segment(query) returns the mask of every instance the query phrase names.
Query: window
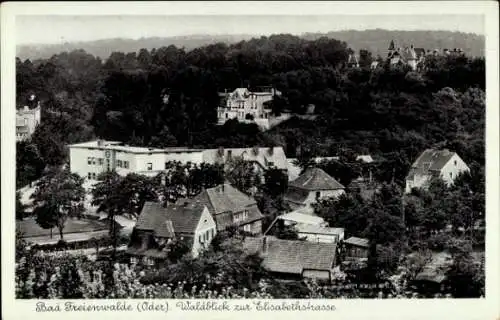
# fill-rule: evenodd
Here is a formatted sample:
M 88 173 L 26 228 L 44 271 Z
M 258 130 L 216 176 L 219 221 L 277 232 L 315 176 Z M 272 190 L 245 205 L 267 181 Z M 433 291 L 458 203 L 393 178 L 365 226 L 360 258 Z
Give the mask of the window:
M 321 193 L 322 192 L 318 191 L 316 193 L 316 199 L 319 199 L 321 195 Z
M 89 166 L 90 165 L 92 164 L 92 158 L 90 157 L 88 157 L 87 161 Z
M 104 159 L 102 158 L 98 158 L 98 163 L 99 165 L 103 165 L 104 161 Z
M 199 243 L 200 243 L 204 242 L 202 241 L 202 237 L 200 234 L 199 239 Z
M 210 238 L 210 233 L 209 235 L 210 230 L 207 230 L 206 233 L 206 239 L 209 240 Z
M 251 232 L 251 224 L 245 224 L 243 228 L 245 232 Z
M 451 171 L 449 174 L 450 178 L 453 178 L 453 173 Z
M 150 171 L 152 170 L 152 163 L 147 163 L 147 170 Z
M 215 229 L 211 229 L 212 238 L 216 237 L 215 236 Z
M 121 160 L 117 160 L 117 167 L 121 168 L 122 166 L 122 161 Z
M 96 173 L 92 173 L 92 179 L 94 179 L 95 181 L 96 177 Z
M 457 166 L 457 160 L 455 160 L 454 163 L 455 166 Z
M 96 165 L 96 158 L 92 157 L 92 165 Z
M 123 161 L 124 168 L 128 169 L 129 167 L 129 161 Z
M 87 179 L 92 179 L 92 173 L 89 172 L 87 177 L 89 178 Z

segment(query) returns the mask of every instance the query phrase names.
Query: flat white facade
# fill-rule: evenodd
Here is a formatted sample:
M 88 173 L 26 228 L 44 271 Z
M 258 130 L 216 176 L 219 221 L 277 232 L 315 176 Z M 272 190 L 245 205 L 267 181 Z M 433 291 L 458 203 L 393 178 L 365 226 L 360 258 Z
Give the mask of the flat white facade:
M 189 163 L 198 165 L 202 163 L 215 164 L 225 164 L 234 157 L 240 157 L 244 160 L 253 162 L 259 171 L 270 167 L 286 170 L 286 157 L 281 147 L 265 148 L 194 149 L 188 148 L 170 148 L 162 149 L 127 146 L 115 141 L 106 141 L 98 140 L 88 142 L 69 145 L 70 155 L 70 171 L 90 180 L 95 180 L 100 173 L 114 170 L 119 174 L 124 176 L 130 173 L 135 173 L 150 176 L 154 176 L 166 170 L 166 163 L 176 161 L 184 164 Z
M 203 150 L 182 148 L 177 148 L 159 149 L 122 146 L 119 142 L 99 141 L 92 141 L 85 143 L 70 145 L 70 166 L 71 172 L 76 173 L 84 178 L 95 180 L 100 173 L 114 170 L 121 175 L 126 175 L 130 173 L 135 173 L 149 176 L 153 176 L 165 170 L 165 163 L 172 161 L 179 161 L 183 163 L 190 162 L 194 164 L 201 164 L 203 161 Z
M 280 95 L 280 93 L 273 89 L 269 92 L 252 92 L 245 88 L 236 88 L 233 92 L 225 94 L 220 94 L 226 96 L 225 106 L 219 106 L 217 110 L 219 124 L 223 124 L 230 119 L 236 119 L 241 122 L 254 122 L 260 125 L 268 125 L 268 121 L 263 121 L 271 118 L 271 109 L 265 107 L 263 103 L 273 100 L 274 95 Z M 254 119 L 247 119 L 250 115 Z
M 310 191 L 309 194 L 305 200 L 304 199 L 303 205 L 307 206 L 311 206 L 316 203 L 320 200 L 330 198 L 337 198 L 341 196 L 341 195 L 345 193 L 345 189 L 336 189 L 334 190 L 324 190 Z

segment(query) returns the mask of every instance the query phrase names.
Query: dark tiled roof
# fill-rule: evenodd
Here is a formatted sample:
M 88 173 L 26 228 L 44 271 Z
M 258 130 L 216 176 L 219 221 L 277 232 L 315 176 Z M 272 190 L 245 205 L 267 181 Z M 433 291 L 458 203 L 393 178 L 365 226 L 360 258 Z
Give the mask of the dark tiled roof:
M 197 200 L 204 204 L 210 204 L 206 205 L 214 216 L 223 212 L 236 212 L 244 210 L 248 206 L 256 204 L 256 201 L 243 193 L 229 184 L 224 184 L 202 191 L 199 195 L 194 198 L 195 202 Z
M 290 182 L 290 186 L 297 188 L 311 191 L 322 190 L 329 190 L 344 189 L 344 186 L 330 176 L 320 168 L 309 168 L 301 175 L 296 179 Z
M 294 187 L 289 187 L 286 192 L 284 196 L 284 200 L 299 204 L 303 203 L 307 198 L 309 194 L 310 190 L 301 189 Z
M 304 269 L 324 270 L 329 271 L 333 268 L 336 251 L 336 245 L 329 243 L 316 243 L 304 241 L 283 240 L 272 237 L 261 237 L 257 238 L 247 237 L 244 242 L 244 248 L 250 253 L 259 253 L 263 258 L 263 267 L 272 272 L 292 274 L 302 274 Z M 264 238 L 266 238 L 267 246 L 267 251 L 263 252 L 264 243 L 263 245 Z
M 455 153 L 448 150 L 441 150 L 427 149 L 422 153 L 412 165 L 407 179 L 411 179 L 415 175 L 432 175 L 431 171 L 439 172 L 446 164 L 455 154 Z
M 417 57 L 425 56 L 426 52 L 427 51 L 423 48 L 414 48 L 415 52 L 417 55 Z
M 244 225 L 263 218 L 262 214 L 258 208 L 255 199 L 243 193 L 229 184 L 224 184 L 216 187 L 204 190 L 198 195 L 190 201 L 206 205 L 216 222 L 218 230 L 223 230 L 230 226 L 234 226 L 232 214 L 237 212 L 248 211 L 248 218 L 236 224 L 238 226 Z
M 345 239 L 345 243 L 358 246 L 365 247 L 369 247 L 369 240 L 364 238 L 352 237 L 351 237 L 346 240 Z
M 178 233 L 189 234 L 194 233 L 198 224 L 203 211 L 203 206 L 196 203 L 190 203 L 186 205 L 175 205 L 164 208 L 159 203 L 146 202 L 143 209 L 140 214 L 136 225 L 136 229 L 141 230 L 152 230 L 158 236 L 165 236 L 172 235 L 172 232 Z

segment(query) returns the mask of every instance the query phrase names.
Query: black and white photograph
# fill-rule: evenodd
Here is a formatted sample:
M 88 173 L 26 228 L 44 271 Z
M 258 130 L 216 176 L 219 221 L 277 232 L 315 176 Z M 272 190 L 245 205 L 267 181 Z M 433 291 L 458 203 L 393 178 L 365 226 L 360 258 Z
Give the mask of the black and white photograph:
M 487 166 L 498 167 L 498 141 L 487 141 L 487 109 L 499 106 L 487 104 L 487 90 L 498 90 L 498 84 L 487 87 L 487 26 L 485 14 L 448 12 L 367 14 L 364 10 L 285 14 L 274 10 L 287 2 L 275 2 L 265 11 L 266 4 L 242 2 L 241 7 L 259 6 L 266 14 L 251 14 L 244 11 L 220 14 L 169 14 L 168 9 L 149 14 L 65 13 L 15 14 L 15 56 L 7 60 L 14 71 L 12 101 L 1 105 L 16 114 L 2 123 L 2 146 L 8 129 L 14 168 L 1 167 L 12 175 L 10 212 L 2 209 L 2 224 L 9 215 L 10 233 L 2 226 L 2 251 L 11 243 L 14 300 L 115 299 L 300 299 L 419 299 L 491 299 L 486 289 L 486 232 L 489 215 L 498 215 L 498 194 L 489 194 L 497 208 L 487 206 Z M 37 304 L 37 312 L 53 307 Z M 489 244 L 498 256 L 498 242 Z M 488 152 L 496 153 L 492 161 L 487 161 Z M 308 5 L 297 1 L 295 8 Z M 489 232 L 498 233 L 497 224 Z

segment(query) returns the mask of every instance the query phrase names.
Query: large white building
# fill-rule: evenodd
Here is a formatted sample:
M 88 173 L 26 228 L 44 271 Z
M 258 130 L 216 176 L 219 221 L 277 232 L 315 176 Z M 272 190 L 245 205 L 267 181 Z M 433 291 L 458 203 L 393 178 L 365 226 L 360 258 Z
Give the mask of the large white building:
M 17 110 L 16 115 L 16 141 L 21 141 L 30 138 L 34 132 L 36 128 L 40 123 L 41 119 L 41 109 L 40 102 L 37 102 L 34 108 L 30 108 L 29 106 L 24 106 L 24 108 Z M 30 97 L 30 101 L 34 101 L 35 97 L 34 95 Z
M 427 188 L 433 178 L 441 178 L 447 185 L 451 185 L 460 173 L 471 171 L 467 165 L 457 154 L 446 149 L 442 150 L 427 149 L 419 156 L 413 164 L 406 178 L 406 185 L 405 192 L 410 193 L 413 188 Z
M 269 121 L 272 117 L 272 110 L 264 104 L 267 102 L 272 101 L 276 95 L 282 95 L 279 91 L 272 89 L 260 92 L 252 92 L 245 88 L 237 88 L 232 92 L 219 94 L 223 100 L 217 110 L 218 118 L 218 124 L 222 124 L 231 119 L 236 119 L 241 122 L 254 123 L 262 127 L 269 128 Z
M 283 170 L 287 170 L 287 161 L 282 147 L 255 148 L 221 148 L 215 149 L 167 148 L 163 149 L 142 147 L 132 147 L 116 141 L 109 141 L 98 140 L 70 145 L 70 167 L 71 171 L 89 179 L 95 180 L 100 173 L 115 170 L 118 174 L 123 175 L 134 173 L 152 176 L 164 171 L 168 162 L 175 161 L 197 164 L 205 163 L 214 164 L 225 164 L 232 159 L 238 158 L 253 162 L 256 167 L 264 169 L 274 167 Z

